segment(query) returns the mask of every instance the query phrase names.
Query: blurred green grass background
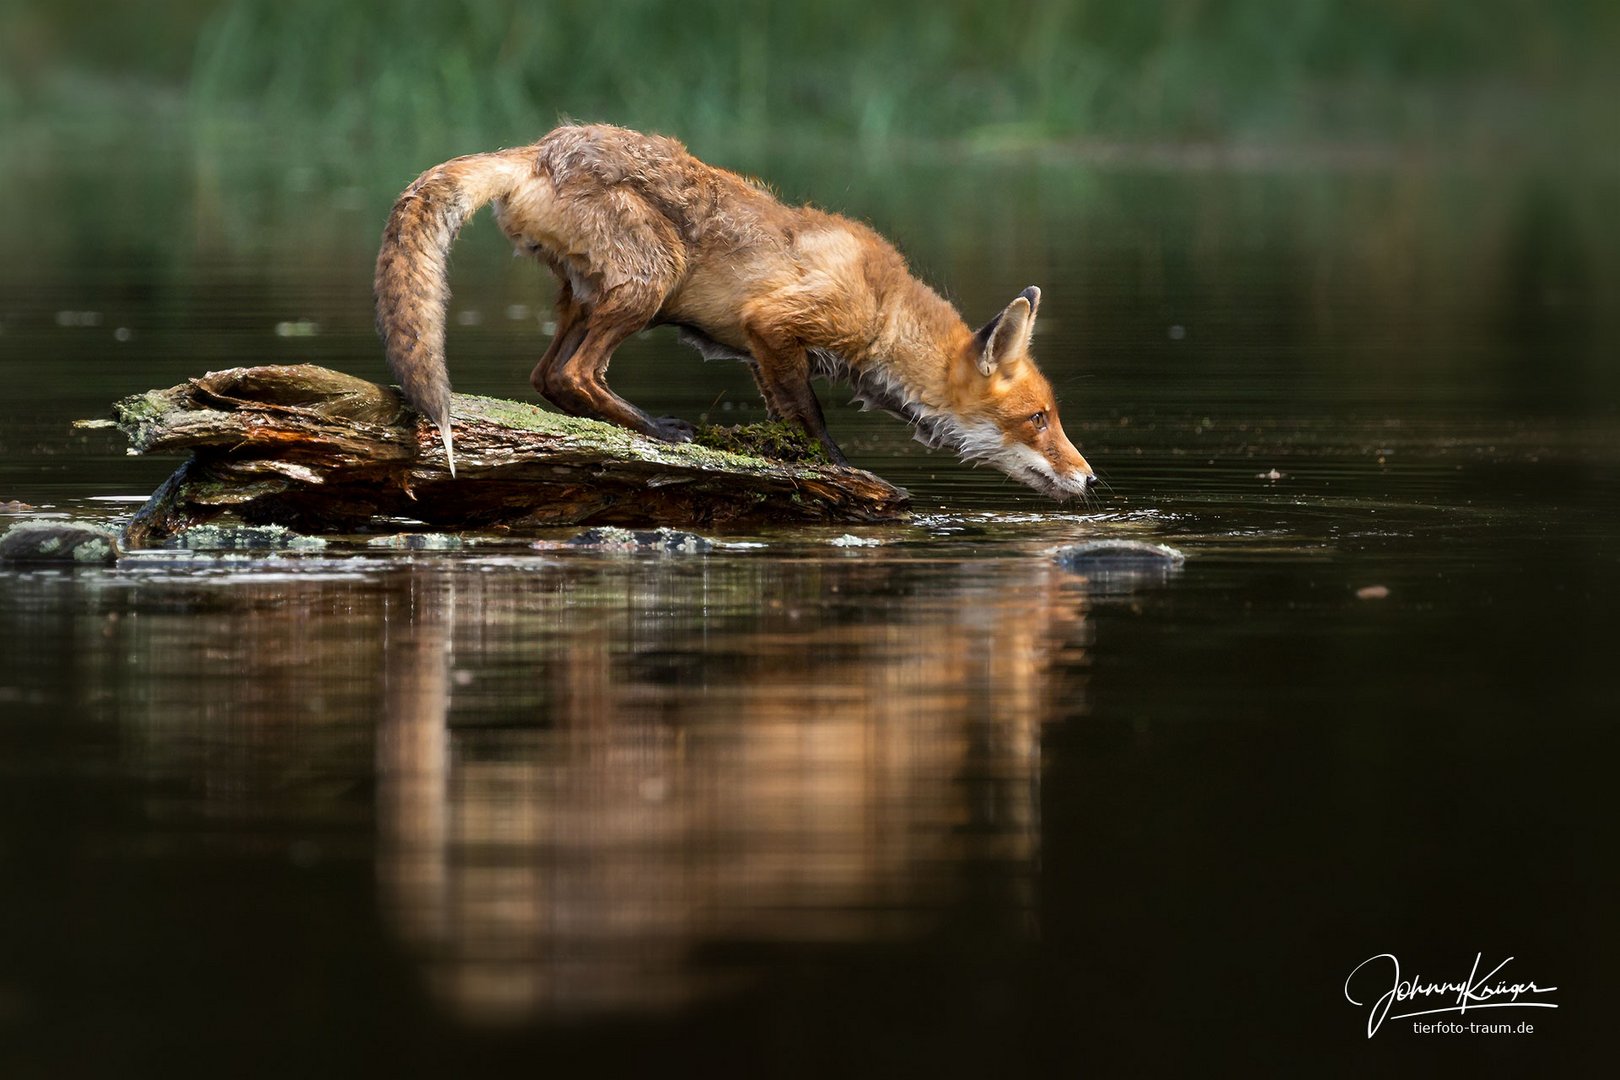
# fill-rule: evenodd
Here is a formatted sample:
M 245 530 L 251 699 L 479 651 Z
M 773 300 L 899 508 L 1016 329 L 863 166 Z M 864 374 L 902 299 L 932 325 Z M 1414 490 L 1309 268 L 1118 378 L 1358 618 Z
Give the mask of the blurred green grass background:
M 62 415 L 62 363 L 84 365 L 78 416 L 118 395 L 233 363 L 304 360 L 380 375 L 370 293 L 377 238 L 397 193 L 425 167 L 456 154 L 529 143 L 566 116 L 675 134 L 710 162 L 765 177 L 787 202 L 811 201 L 868 222 L 901 245 L 916 272 L 981 320 L 1031 282 L 1045 287 L 1043 360 L 1072 400 L 1093 392 L 1126 417 L 1191 391 L 1212 404 L 1297 399 L 1329 374 L 1388 399 L 1613 410 L 1620 276 L 1616 0 L 1361 0 L 1164 0 L 766 4 L 662 0 L 404 2 L 0 0 L 0 181 L 18 212 L 0 216 L 0 358 L 14 373 L 0 428 Z M 510 260 L 510 243 L 485 213 L 457 243 L 453 286 L 472 320 L 450 328 L 458 387 L 510 396 L 537 348 L 553 285 L 540 266 Z M 629 344 L 615 370 L 629 396 L 666 394 L 667 339 Z M 279 337 L 280 325 L 319 326 L 318 337 Z M 1269 365 L 1265 380 L 1235 379 L 1249 362 Z M 1170 325 L 1189 328 L 1191 344 L 1165 336 Z M 713 368 L 695 384 L 712 401 Z
M 284 152 L 407 157 L 530 141 L 565 117 L 606 120 L 679 134 L 698 147 L 825 139 L 873 150 L 945 143 L 985 146 L 1160 144 L 1386 144 L 1480 154 L 1570 155 L 1583 160 L 1612 155 L 1620 6 L 1608 0 L 1291 0 L 1019 0 L 997 3 L 837 0 L 795 5 L 698 0 L 463 0 L 457 3 L 366 0 L 178 0 L 157 4 L 109 4 L 102 0 L 6 0 L 0 8 L 0 120 L 12 127 L 173 122 L 216 133 L 247 128 L 296 134 Z

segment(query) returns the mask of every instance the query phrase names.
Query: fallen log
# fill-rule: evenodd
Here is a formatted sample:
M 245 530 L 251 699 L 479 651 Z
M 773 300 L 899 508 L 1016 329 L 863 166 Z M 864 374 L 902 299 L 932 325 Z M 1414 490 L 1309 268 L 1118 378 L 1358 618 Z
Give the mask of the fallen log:
M 616 426 L 552 413 L 528 404 L 457 394 L 452 404 L 457 474 L 452 479 L 437 430 L 405 404 L 395 390 L 314 365 L 233 368 L 125 399 L 114 405 L 116 421 L 136 454 L 190 451 L 192 456 L 154 493 L 125 534 L 130 547 L 144 546 L 225 514 L 251 524 L 278 524 L 307 533 L 361 532 L 376 518 L 410 519 L 439 530 L 472 530 L 514 533 L 570 524 L 717 526 L 748 523 L 891 521 L 904 518 L 909 494 L 870 473 L 811 460 L 787 461 L 696 443 L 676 445 L 651 440 Z M 699 430 L 699 443 L 760 434 L 759 428 Z M 780 424 L 763 431 L 780 439 Z

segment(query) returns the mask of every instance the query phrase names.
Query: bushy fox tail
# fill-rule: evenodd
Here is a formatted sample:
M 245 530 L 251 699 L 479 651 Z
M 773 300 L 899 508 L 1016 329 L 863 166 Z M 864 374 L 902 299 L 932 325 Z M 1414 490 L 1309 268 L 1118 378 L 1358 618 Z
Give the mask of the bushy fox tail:
M 441 432 L 451 476 L 455 475 L 451 430 L 450 387 L 444 352 L 446 307 L 449 299 L 447 270 L 448 252 L 465 220 L 491 199 L 510 194 L 523 177 L 522 165 L 509 151 L 456 158 L 428 170 L 409 186 L 394 205 L 383 234 L 374 279 L 376 321 L 390 367 L 408 401 L 436 424 Z

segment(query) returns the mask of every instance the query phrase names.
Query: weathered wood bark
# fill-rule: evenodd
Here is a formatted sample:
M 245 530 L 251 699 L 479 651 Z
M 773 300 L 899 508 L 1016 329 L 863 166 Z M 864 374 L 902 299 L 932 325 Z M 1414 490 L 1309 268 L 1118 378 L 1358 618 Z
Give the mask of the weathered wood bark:
M 356 531 L 378 516 L 414 519 L 440 529 L 514 532 L 576 523 L 703 526 L 758 522 L 894 520 L 904 516 L 908 493 L 867 472 L 819 463 L 790 463 L 699 446 L 663 444 L 604 423 L 567 417 L 515 402 L 455 394 L 453 407 L 457 477 L 451 478 L 437 431 L 402 403 L 395 390 L 319 367 L 298 365 L 230 369 L 119 401 L 114 410 L 135 453 L 191 451 L 193 456 L 153 495 L 128 532 L 128 543 L 138 547 L 226 513 L 255 524 L 274 523 L 313 533 Z

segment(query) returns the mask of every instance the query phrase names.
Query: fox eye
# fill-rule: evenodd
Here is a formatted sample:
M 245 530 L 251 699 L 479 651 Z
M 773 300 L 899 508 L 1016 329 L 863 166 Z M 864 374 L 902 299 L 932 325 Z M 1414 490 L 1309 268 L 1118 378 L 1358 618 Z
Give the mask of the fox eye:
M 1037 431 L 1044 431 L 1048 426 L 1048 419 L 1046 411 L 1042 410 L 1036 412 L 1029 417 L 1029 421 Z

